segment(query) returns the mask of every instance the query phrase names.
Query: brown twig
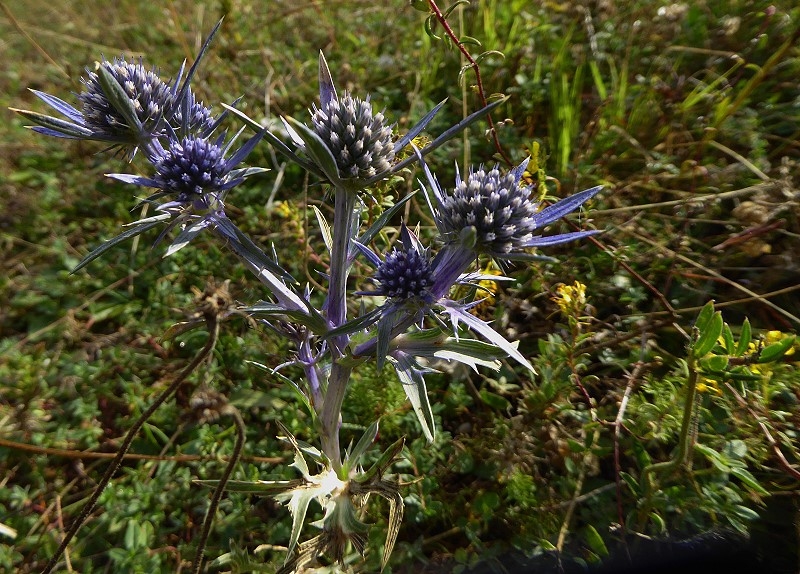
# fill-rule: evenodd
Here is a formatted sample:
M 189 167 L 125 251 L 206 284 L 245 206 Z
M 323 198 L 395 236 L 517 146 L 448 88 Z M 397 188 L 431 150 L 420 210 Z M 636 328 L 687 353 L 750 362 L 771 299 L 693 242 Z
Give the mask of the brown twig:
M 781 450 L 779 444 L 774 438 L 770 432 L 768 427 L 762 419 L 767 417 L 758 415 L 746 401 L 735 389 L 729 382 L 724 382 L 725 386 L 734 396 L 739 404 L 747 410 L 760 427 L 772 449 L 784 470 L 796 480 L 800 480 L 800 472 L 790 464 Z
M 138 432 L 145 423 L 166 400 L 170 398 L 185 381 L 188 376 L 210 356 L 216 344 L 219 331 L 218 317 L 215 313 L 207 312 L 205 316 L 209 332 L 209 336 L 205 346 L 174 380 L 137 419 L 130 428 L 114 458 L 95 488 L 89 500 L 83 507 L 80 513 L 64 536 L 59 546 L 44 568 L 41 574 L 48 574 L 53 571 L 67 547 L 78 531 L 94 509 L 105 488 L 120 466 Z
M 228 481 L 236 465 L 239 461 L 244 447 L 246 431 L 246 425 L 239 411 L 231 405 L 226 405 L 224 414 L 229 414 L 234 420 L 236 428 L 236 439 L 233 452 L 213 493 L 202 527 L 194 560 L 193 573 L 200 574 L 203 564 L 206 545 L 216 512 Z
M 48 447 L 42 447 L 0 438 L 0 447 L 8 448 L 14 450 L 49 456 L 55 456 L 64 458 L 85 460 L 92 459 L 112 459 L 118 456 L 118 452 L 103 452 L 81 451 Z M 172 456 L 158 455 L 148 455 L 132 453 L 126 453 L 122 460 L 138 460 L 162 462 L 199 462 L 227 460 L 227 457 L 192 455 L 176 455 Z M 240 459 L 245 462 L 275 464 L 285 462 L 283 457 L 269 457 L 245 456 Z
M 482 106 L 486 107 L 488 104 L 485 94 L 482 78 L 479 65 L 460 41 L 454 32 L 434 0 L 428 0 L 428 3 L 437 20 L 441 25 L 444 31 L 453 43 L 469 63 L 475 74 L 477 91 Z M 487 114 L 486 118 L 495 148 L 506 164 L 512 167 L 513 163 L 507 155 L 500 144 L 496 128 L 493 121 L 491 114 Z

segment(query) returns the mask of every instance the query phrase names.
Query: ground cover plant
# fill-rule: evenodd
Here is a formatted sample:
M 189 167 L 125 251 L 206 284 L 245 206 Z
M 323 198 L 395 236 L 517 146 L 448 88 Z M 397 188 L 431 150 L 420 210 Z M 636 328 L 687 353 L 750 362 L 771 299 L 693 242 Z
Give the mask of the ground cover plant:
M 798 134 L 798 10 L 789 3 L 581 3 L 555 6 L 490 0 L 470 3 L 173 3 L 163 7 L 122 2 L 107 12 L 100 28 L 90 3 L 2 5 L 6 58 L 0 93 L 8 116 L 1 129 L 4 264 L 0 354 L 0 567 L 13 571 L 142 571 L 459 570 L 514 549 L 528 555 L 551 552 L 592 564 L 645 539 L 680 539 L 710 531 L 751 536 L 779 567 L 796 564 L 798 380 L 795 363 Z M 145 74 L 155 66 L 171 108 L 128 108 L 120 68 Z M 374 155 L 343 163 L 335 109 L 351 116 Z M 523 210 L 500 227 L 468 206 L 490 201 L 492 185 Z M 186 164 L 213 163 L 214 180 L 185 183 Z M 32 124 L 78 137 L 64 141 L 22 129 Z M 401 280 L 409 270 L 420 282 L 410 287 Z M 98 132 L 113 107 L 118 119 Z M 225 16 L 207 47 L 208 32 Z

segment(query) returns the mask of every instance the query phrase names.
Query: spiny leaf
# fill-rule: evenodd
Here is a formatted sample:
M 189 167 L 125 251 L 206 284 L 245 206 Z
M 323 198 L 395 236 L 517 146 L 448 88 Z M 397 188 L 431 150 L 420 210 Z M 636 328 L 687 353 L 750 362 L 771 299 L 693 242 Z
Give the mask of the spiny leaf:
M 407 396 L 422 427 L 423 432 L 430 443 L 434 443 L 435 433 L 435 424 L 431 406 L 427 394 L 426 385 L 424 379 L 424 374 L 434 372 L 417 364 L 411 356 L 398 351 L 389 358 L 392 362 L 401 381 L 403 389 Z
M 86 266 L 89 263 L 100 256 L 113 247 L 150 229 L 162 223 L 161 219 L 137 225 L 126 231 L 107 241 L 86 255 L 70 273 L 74 273 Z
M 304 124 L 288 116 L 285 120 L 287 126 L 294 129 L 296 134 L 300 137 L 305 145 L 305 151 L 324 174 L 330 183 L 337 187 L 341 185 L 341 180 L 336 162 L 330 150 L 323 140 L 313 131 Z

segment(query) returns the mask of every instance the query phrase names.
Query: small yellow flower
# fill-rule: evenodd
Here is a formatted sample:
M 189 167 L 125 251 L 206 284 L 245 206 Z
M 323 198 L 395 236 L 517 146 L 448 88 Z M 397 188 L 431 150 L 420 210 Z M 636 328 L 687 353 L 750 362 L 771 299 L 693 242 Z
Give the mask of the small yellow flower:
M 696 388 L 697 392 L 702 393 L 710 392 L 718 396 L 722 396 L 722 392 L 717 381 L 707 378 L 703 378 L 703 380 L 697 384 Z
M 578 316 L 582 314 L 587 301 L 586 296 L 586 286 L 579 281 L 575 281 L 573 285 L 560 284 L 556 290 L 556 295 L 553 300 L 564 315 L 571 316 Z

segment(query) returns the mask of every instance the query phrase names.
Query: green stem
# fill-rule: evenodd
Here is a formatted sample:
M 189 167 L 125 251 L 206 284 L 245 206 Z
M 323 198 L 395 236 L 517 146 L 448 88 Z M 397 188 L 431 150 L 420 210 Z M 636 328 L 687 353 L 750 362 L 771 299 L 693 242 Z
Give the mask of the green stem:
M 687 362 L 688 376 L 677 452 L 671 460 L 649 465 L 642 470 L 640 482 L 643 487 L 643 502 L 639 515 L 639 531 L 643 530 L 652 505 L 652 498 L 654 487 L 652 476 L 656 473 L 671 474 L 685 465 L 690 458 L 692 437 L 691 429 L 697 393 L 698 372 L 696 366 L 696 358 L 691 350 Z
M 338 327 L 346 321 L 346 285 L 349 269 L 347 258 L 349 249 L 349 243 L 352 232 L 352 218 L 357 199 L 356 194 L 343 188 L 337 188 L 335 194 L 335 204 L 334 223 L 332 237 L 331 258 L 329 272 L 329 288 L 326 300 L 326 307 L 327 317 L 332 327 Z M 341 341 L 347 337 L 337 337 Z

